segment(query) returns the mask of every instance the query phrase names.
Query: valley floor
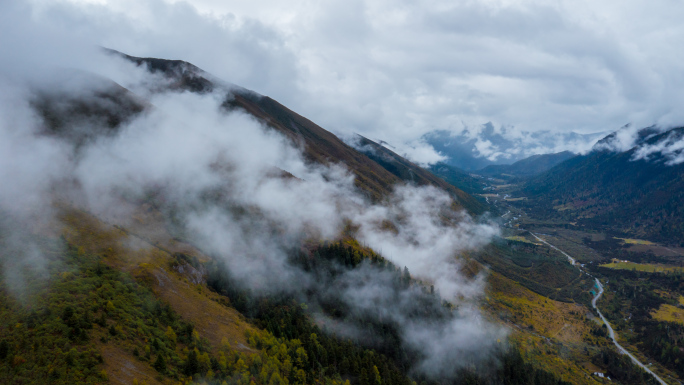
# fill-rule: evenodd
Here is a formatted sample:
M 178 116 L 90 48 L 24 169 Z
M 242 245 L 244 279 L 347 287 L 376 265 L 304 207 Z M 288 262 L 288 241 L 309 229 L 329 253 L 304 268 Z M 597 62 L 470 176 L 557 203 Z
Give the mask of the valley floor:
M 684 375 L 682 371 L 684 360 L 682 341 L 684 334 L 684 317 L 680 319 L 679 313 L 684 314 L 684 304 L 680 282 L 684 260 L 684 252 L 675 246 L 670 246 L 591 229 L 579 228 L 574 224 L 550 220 L 540 221 L 530 216 L 523 205 L 517 205 L 518 200 L 503 199 L 504 193 L 488 197 L 504 214 L 505 238 L 516 247 L 537 247 L 541 243 L 576 265 L 586 277 L 590 277 L 595 282 L 591 286 L 585 285 L 582 289 L 592 297 L 575 297 L 575 304 L 582 307 L 583 319 L 575 319 L 575 323 L 583 324 L 589 331 L 580 341 L 582 356 L 590 362 L 592 353 L 606 348 L 606 340 L 612 336 L 617 351 L 648 373 L 653 373 L 659 384 L 679 384 Z M 594 360 L 589 366 L 576 358 L 573 365 L 585 367 L 587 373 L 599 372 L 608 373 L 612 370 L 605 364 Z M 530 322 L 530 329 L 545 323 L 539 320 Z M 547 338 L 552 338 L 551 333 L 540 333 Z M 629 380 L 616 380 L 621 383 L 629 383 Z M 608 327 L 596 328 L 603 323 Z M 591 310 L 593 304 L 596 308 L 595 312 Z M 667 332 L 654 332 L 660 329 Z

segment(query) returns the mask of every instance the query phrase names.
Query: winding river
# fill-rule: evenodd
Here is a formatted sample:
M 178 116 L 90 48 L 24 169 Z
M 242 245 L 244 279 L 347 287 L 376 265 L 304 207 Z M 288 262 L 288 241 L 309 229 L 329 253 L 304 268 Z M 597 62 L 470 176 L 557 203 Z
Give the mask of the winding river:
M 597 307 L 597 302 L 603 293 L 604 291 L 603 287 L 599 280 L 592 276 L 595 280 L 595 286 L 598 291 L 594 298 L 592 300 L 592 305 L 599 315 L 601 319 L 606 326 L 610 337 L 620 353 L 625 354 L 631 359 L 633 363 L 639 366 L 654 377 L 661 385 L 668 385 L 663 380 L 618 343 L 616 339 L 614 331 L 610 324 Z M 535 234 L 531 233 L 536 239 L 561 253 L 569 259 L 570 263 L 579 269 L 583 273 L 591 275 L 582 270 L 580 266 L 576 263 L 575 259 L 555 246 L 549 243 Z

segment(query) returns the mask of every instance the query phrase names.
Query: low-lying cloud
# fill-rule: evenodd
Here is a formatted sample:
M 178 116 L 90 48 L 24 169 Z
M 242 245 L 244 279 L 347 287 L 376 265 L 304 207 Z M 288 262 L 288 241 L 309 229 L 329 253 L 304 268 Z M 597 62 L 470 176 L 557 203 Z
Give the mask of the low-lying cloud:
M 684 163 L 684 138 L 680 130 L 678 131 L 672 131 L 655 143 L 651 144 L 645 144 L 637 148 L 632 157 L 632 160 L 644 160 L 649 161 L 656 157 L 663 160 L 665 165 L 670 166 L 676 165 Z
M 600 151 L 622 152 L 633 151 L 631 159 L 633 161 L 643 160 L 647 161 L 660 162 L 667 166 L 672 166 L 680 164 L 684 162 L 684 138 L 681 127 L 672 129 L 666 126 L 635 127 L 631 125 L 627 125 L 616 131 L 599 142 L 594 146 L 593 150 Z
M 110 56 L 116 73 L 130 90 L 140 90 L 147 98 L 140 97 L 101 77 L 81 71 L 56 71 L 58 79 L 32 78 L 29 74 L 2 91 L 3 109 L 0 133 L 5 151 L 0 159 L 0 210 L 14 213 L 12 219 L 26 226 L 37 220 L 52 220 L 51 209 L 55 202 L 68 202 L 110 222 L 127 227 L 137 206 L 153 198 L 162 212 L 172 219 L 175 233 L 223 261 L 244 287 L 260 295 L 288 292 L 298 296 L 317 285 L 314 279 L 290 261 L 291 253 L 306 240 L 335 240 L 351 225 L 358 240 L 386 256 L 400 267 L 406 266 L 414 276 L 432 284 L 443 297 L 460 306 L 460 310 L 442 321 L 411 318 L 391 300 L 393 291 L 382 279 L 361 281 L 346 291 L 349 306 L 363 310 L 363 300 L 372 300 L 375 312 L 382 312 L 399 328 L 404 344 L 418 352 L 422 363 L 417 370 L 444 375 L 453 372 L 453 364 L 443 374 L 436 368 L 444 365 L 443 357 L 472 357 L 474 351 L 488 352 L 505 333 L 503 329 L 483 321 L 476 307 L 484 288 L 483 275 L 468 279 L 460 271 L 459 253 L 483 246 L 499 231 L 495 225 L 478 222 L 464 212 L 454 211 L 447 193 L 432 187 L 397 186 L 393 194 L 380 203 L 371 203 L 355 188 L 353 177 L 342 165 L 320 165 L 305 161 L 299 148 L 275 131 L 267 128 L 250 115 L 237 111 L 228 112 L 220 106 L 231 96 L 229 87 L 220 86 L 212 93 L 200 95 L 187 92 L 155 92 L 166 88 L 163 78 L 141 76 L 140 69 Z M 27 254 L 9 255 L 18 238 L 31 233 L 16 229 L 6 229 L 4 257 L 39 264 L 39 249 L 28 247 Z M 440 336 L 439 340 L 420 346 L 419 339 Z M 347 280 L 368 269 L 347 272 Z M 16 263 L 6 265 L 5 274 L 13 273 Z M 5 284 L 20 289 L 20 283 L 5 279 Z M 123 76 L 128 66 L 132 76 Z M 100 118 L 109 115 L 126 119 Z
M 437 293 L 460 308 L 441 322 L 408 317 L 410 307 L 398 306 L 391 300 L 397 293 L 379 272 L 365 267 L 344 274 L 345 282 L 357 282 L 341 293 L 353 307 L 385 314 L 399 329 L 404 344 L 420 354 L 419 370 L 442 375 L 453 374 L 453 364 L 445 360 L 456 357 L 474 357 L 474 352 L 487 352 L 506 331 L 483 320 L 476 307 L 484 289 L 484 276 L 466 277 L 460 271 L 459 253 L 483 246 L 499 231 L 495 225 L 473 219 L 464 212 L 452 211 L 449 195 L 432 187 L 397 186 L 393 194 L 380 203 L 371 203 L 355 187 L 352 174 L 342 165 L 318 165 L 304 160 L 299 147 L 245 113 L 224 111 L 220 106 L 230 94 L 230 84 L 218 82 L 214 93 L 201 95 L 179 92 L 164 92 L 169 82 L 119 58 L 104 54 L 94 45 L 127 46 L 134 35 L 113 36 L 111 32 L 146 30 L 156 37 L 139 45 L 133 54 L 147 53 L 148 44 L 168 38 L 155 20 L 142 19 L 138 25 L 124 12 L 116 15 L 107 6 L 42 3 L 38 6 L 11 1 L 0 4 L 0 42 L 13 53 L 0 58 L 0 214 L 0 251 L 3 257 L 3 284 L 19 297 L 25 296 L 22 271 L 27 265 L 42 271 L 44 247 L 36 240 L 36 229 L 52 229 L 39 236 L 55 235 L 55 202 L 84 209 L 111 223 L 127 227 L 140 203 L 153 200 L 167 217 L 174 234 L 195 244 L 227 265 L 244 287 L 262 295 L 286 292 L 301 296 L 303 289 L 316 287 L 317 282 L 289 259 L 304 240 L 332 241 L 351 228 L 356 238 L 428 284 L 434 284 Z M 238 70 L 249 68 L 254 52 L 268 72 L 261 85 L 280 82 L 282 88 L 299 92 L 289 70 L 273 72 L 270 66 L 289 58 L 286 46 L 262 45 L 278 34 L 260 24 L 225 21 L 206 24 L 210 31 L 226 32 L 220 25 L 232 25 L 231 47 L 245 59 L 231 67 L 233 82 L 257 77 Z M 189 6 L 149 2 L 169 11 L 160 19 L 184 21 L 184 12 L 195 18 L 195 28 L 206 20 Z M 403 294 L 405 304 L 423 291 L 416 286 Z M 182 46 L 196 41 L 196 33 L 175 42 Z M 100 27 L 80 15 L 101 16 Z M 430 157 L 420 141 L 412 148 Z M 247 36 L 253 43 L 247 51 L 241 50 Z M 362 302 L 370 299 L 376 306 L 364 307 Z M 198 57 L 198 51 L 189 50 L 192 61 Z M 430 343 L 419 343 L 424 338 L 436 339 Z M 224 40 L 210 42 L 216 47 Z

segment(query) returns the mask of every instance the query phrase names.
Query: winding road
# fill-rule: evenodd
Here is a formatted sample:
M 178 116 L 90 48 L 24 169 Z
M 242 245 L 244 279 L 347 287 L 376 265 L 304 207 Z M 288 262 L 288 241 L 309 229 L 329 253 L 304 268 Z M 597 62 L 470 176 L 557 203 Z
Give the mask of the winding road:
M 592 305 L 599 315 L 601 319 L 607 327 L 610 337 L 620 353 L 625 354 L 631 359 L 633 363 L 639 366 L 654 377 L 661 385 L 669 385 L 662 380 L 659 376 L 650 370 L 647 366 L 643 364 L 635 357 L 617 342 L 614 331 L 610 324 L 597 307 L 597 302 L 603 293 L 604 291 L 603 287 L 599 280 L 592 276 L 595 280 L 595 285 L 598 290 L 598 292 L 592 300 Z M 563 251 L 539 237 L 535 234 L 531 233 L 535 238 L 552 248 L 558 251 L 568 258 L 571 264 L 577 267 L 582 272 L 591 276 L 592 275 L 582 270 L 580 266 L 576 264 L 575 259 Z

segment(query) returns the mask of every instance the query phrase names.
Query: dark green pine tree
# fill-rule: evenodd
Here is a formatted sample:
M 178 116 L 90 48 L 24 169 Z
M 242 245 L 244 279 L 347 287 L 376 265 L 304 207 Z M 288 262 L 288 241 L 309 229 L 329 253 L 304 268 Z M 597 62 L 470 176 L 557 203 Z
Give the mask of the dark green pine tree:
M 408 287 L 410 285 L 411 277 L 408 269 L 406 266 L 404 267 L 403 278 L 402 276 L 404 287 Z
M 158 372 L 163 373 L 166 371 L 166 364 L 164 358 L 162 354 L 158 354 L 153 366 Z M 194 354 L 194 351 L 191 352 Z
M 0 343 L 0 360 L 4 360 L 8 355 L 9 351 L 9 345 L 6 340 L 2 340 Z
M 196 352 L 193 350 L 191 350 L 188 355 L 188 357 L 186 361 L 184 369 L 184 373 L 188 376 L 190 376 L 198 372 L 199 371 L 199 367 L 198 358 Z

